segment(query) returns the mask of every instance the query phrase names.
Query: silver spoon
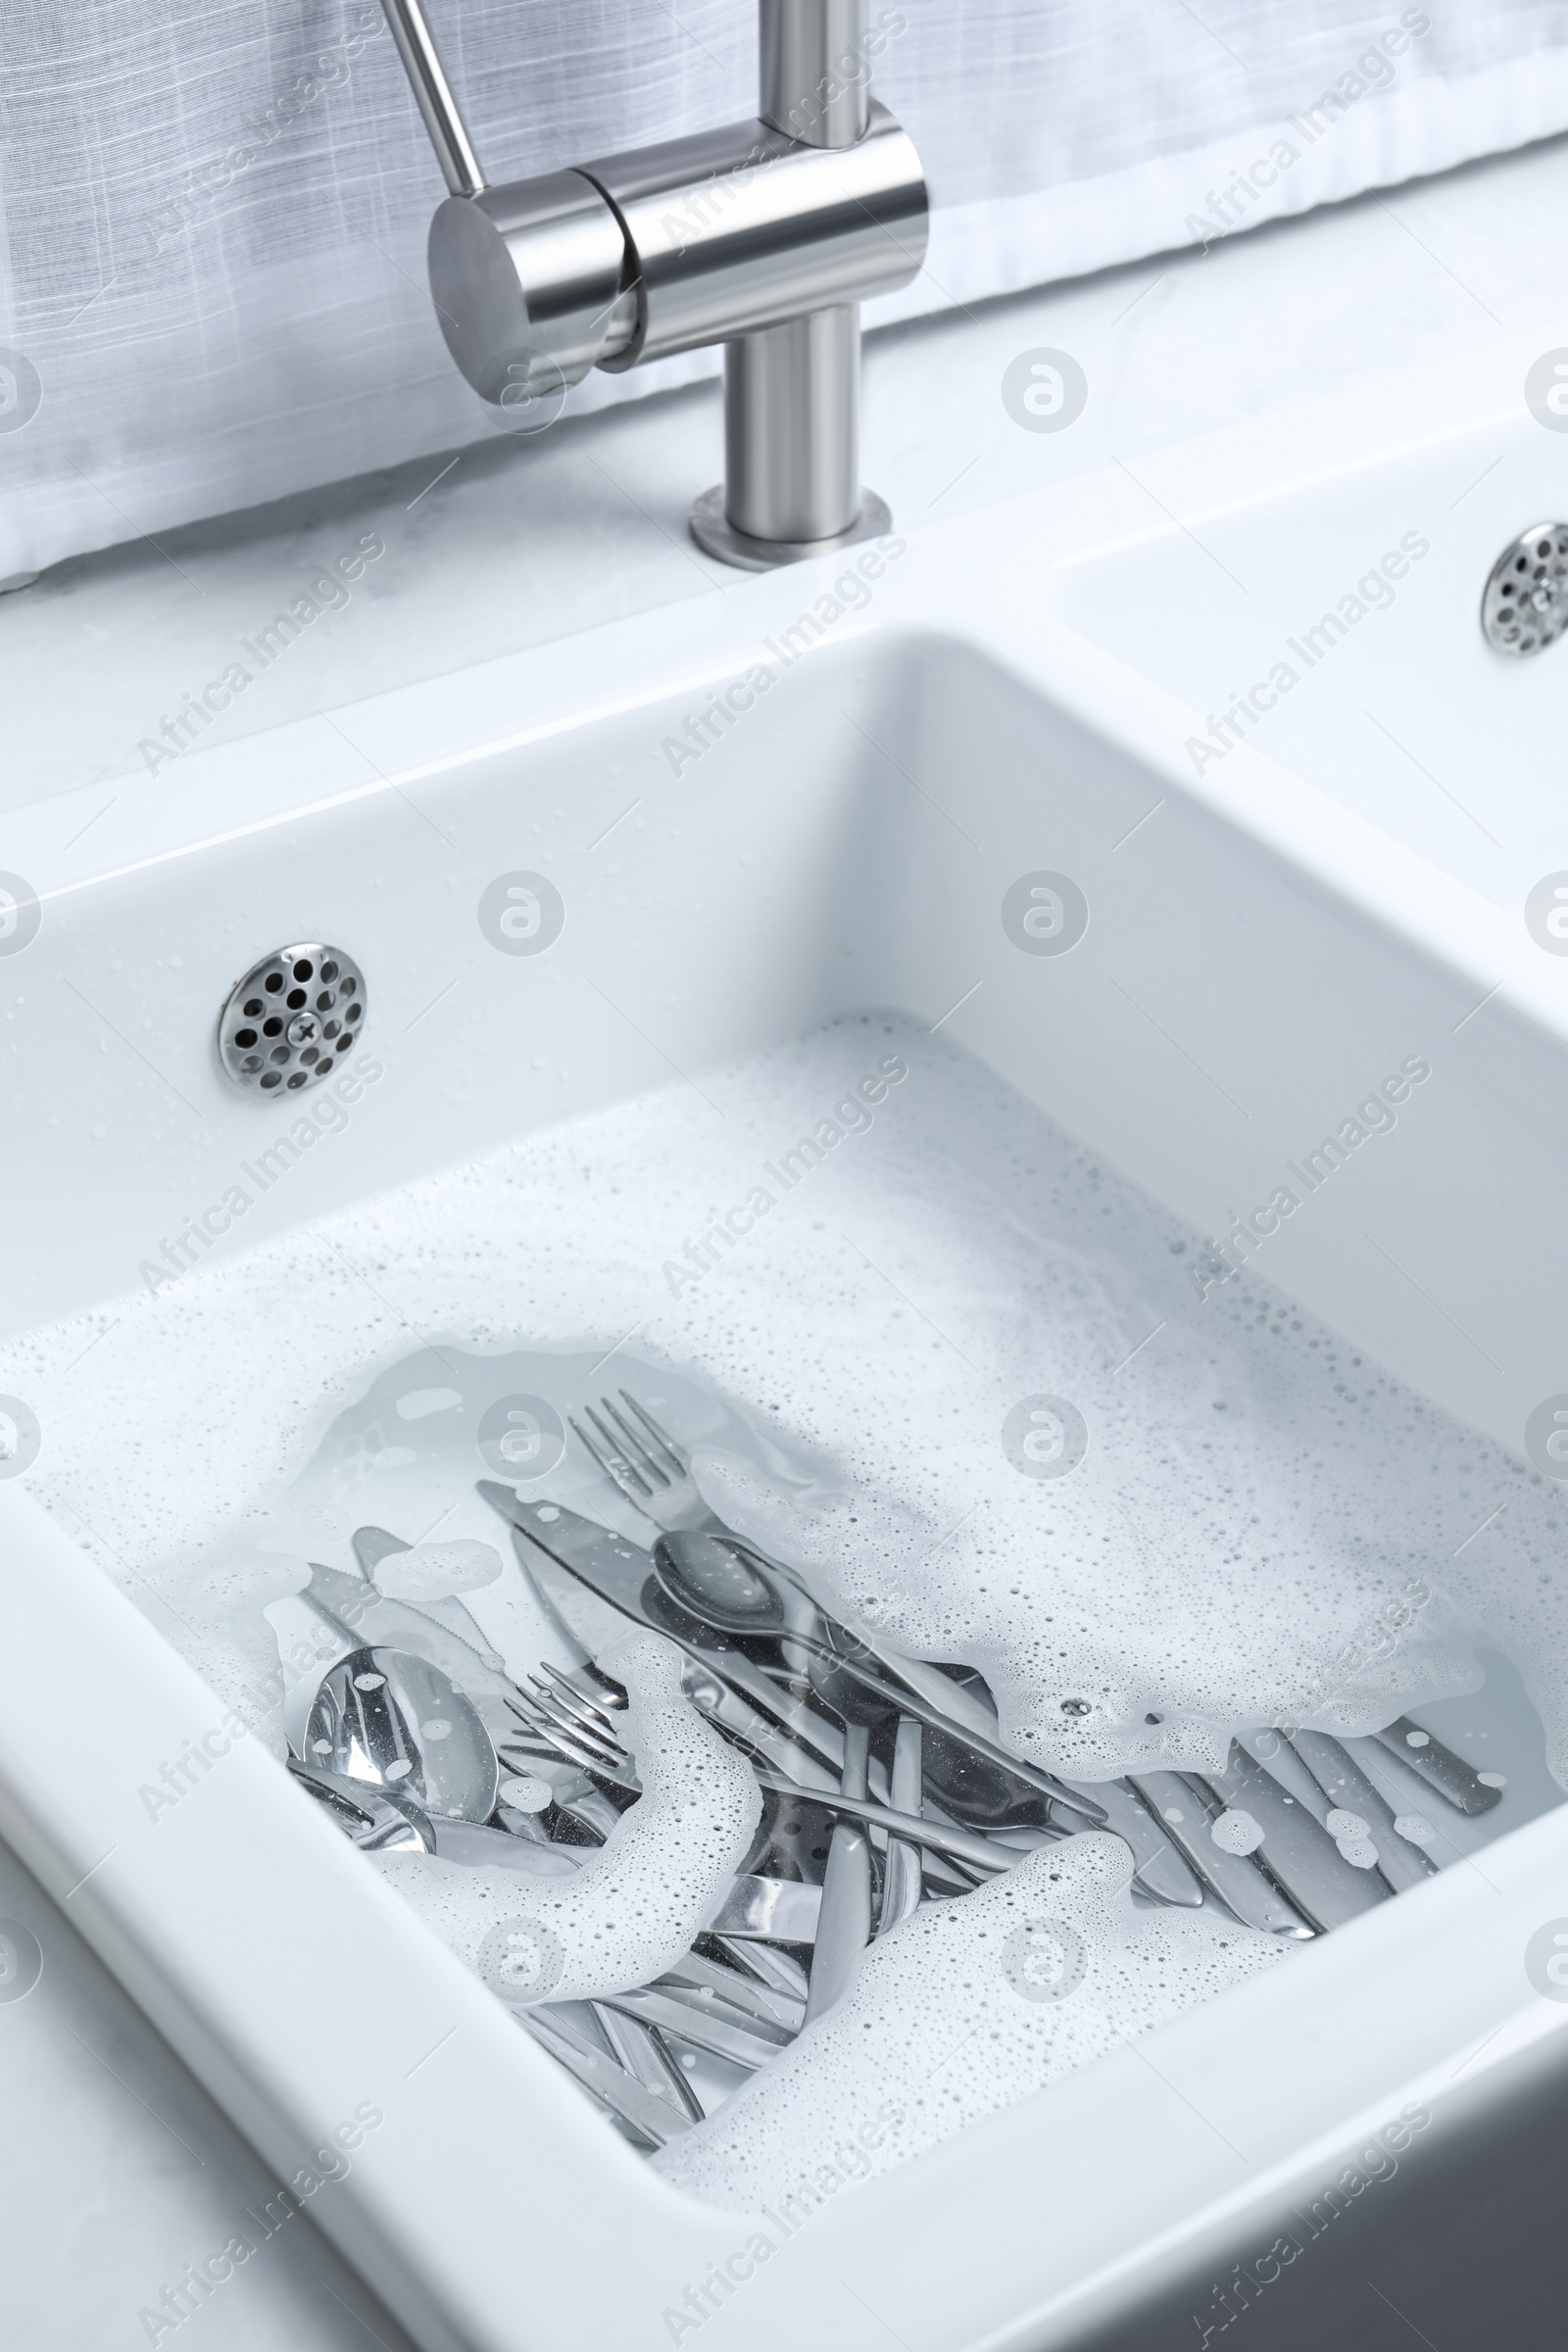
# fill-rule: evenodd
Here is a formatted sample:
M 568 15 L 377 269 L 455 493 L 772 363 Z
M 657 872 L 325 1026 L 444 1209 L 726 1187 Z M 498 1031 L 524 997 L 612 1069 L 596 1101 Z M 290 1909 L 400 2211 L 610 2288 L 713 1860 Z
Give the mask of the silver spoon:
M 306 1725 L 304 1762 L 310 1767 L 410 1798 L 427 1815 L 486 1823 L 497 1803 L 499 1769 L 494 1746 L 472 1702 L 450 1676 L 418 1655 L 388 1648 L 364 1648 L 353 1652 L 330 1670 L 319 1686 Z
M 827 1616 L 800 1588 L 808 1615 L 798 1616 L 767 1564 L 737 1540 L 691 1532 L 662 1535 L 653 1551 L 655 1577 L 664 1595 L 683 1611 L 721 1632 L 776 1637 L 810 1655 L 820 1654 L 894 1711 L 911 1716 L 1097 1826 L 1105 1824 L 1105 1807 L 1092 1795 L 1072 1791 L 1057 1778 L 1010 1752 L 913 1687 L 915 1664 L 894 1657 Z M 945 1692 L 957 1690 L 946 1677 L 937 1677 Z
M 471 1867 L 500 1867 L 533 1879 L 572 1876 L 585 1857 L 583 1850 L 549 1843 L 537 1844 L 470 1821 L 429 1816 L 412 1799 L 289 1759 L 289 1768 L 356 1845 L 364 1852 L 422 1852 Z
M 335 1773 L 307 1766 L 290 1757 L 287 1768 L 318 1801 L 334 1823 L 363 1852 L 408 1851 L 434 1852 L 434 1837 L 426 1818 L 416 1806 L 394 1803 L 377 1789 Z

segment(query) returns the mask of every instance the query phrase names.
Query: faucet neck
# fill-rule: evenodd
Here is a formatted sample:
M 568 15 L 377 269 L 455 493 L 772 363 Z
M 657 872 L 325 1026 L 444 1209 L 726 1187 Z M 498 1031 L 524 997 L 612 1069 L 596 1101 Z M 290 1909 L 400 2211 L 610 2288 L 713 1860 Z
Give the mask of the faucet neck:
M 770 126 L 808 145 L 828 149 L 852 148 L 865 136 L 869 119 L 870 57 L 867 52 L 866 0 L 760 0 L 760 118 Z

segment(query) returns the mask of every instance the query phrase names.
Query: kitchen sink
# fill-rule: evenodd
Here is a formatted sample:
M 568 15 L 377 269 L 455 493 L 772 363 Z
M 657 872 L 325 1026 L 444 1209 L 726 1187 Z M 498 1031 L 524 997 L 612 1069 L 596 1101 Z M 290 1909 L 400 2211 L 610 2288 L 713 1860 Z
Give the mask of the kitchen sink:
M 1549 1767 L 1568 1690 L 1555 1464 L 1568 1264 L 1554 1245 L 1568 1148 L 1568 970 L 1526 930 L 1507 848 L 1472 844 L 1481 756 L 1510 686 L 1513 765 L 1543 741 L 1552 663 L 1495 664 L 1475 622 L 1487 565 L 1548 492 L 1509 442 L 1493 481 L 1440 514 L 1494 453 L 1485 418 L 1402 465 L 1388 417 L 1350 467 L 1339 421 L 1272 506 L 1261 440 L 1223 514 L 1212 452 L 1171 462 L 1165 520 L 1136 486 L 1073 485 L 182 759 L 169 776 L 128 782 L 97 824 L 70 794 L 7 819 L 0 860 L 32 935 L 0 961 L 8 1265 L 0 1363 L 11 1452 L 0 1486 L 0 1626 L 14 1669 L 0 1727 L 0 1830 L 270 2164 L 426 2346 L 719 2345 L 1043 2346 L 1104 2331 L 1201 2260 L 1249 2280 L 1199 2294 L 1199 2338 L 1293 2296 L 1294 2265 L 1348 2165 L 1368 2205 L 1517 2071 L 1560 2064 L 1564 2011 L 1539 1953 L 1561 1905 L 1568 1825 Z M 1295 1318 L 1413 1402 L 1390 1478 L 1408 1480 L 1434 1587 L 1486 1571 L 1509 1599 L 1479 1713 L 1464 1690 L 1430 1694 L 1443 1738 L 1516 1738 L 1507 1827 L 1406 1893 L 821 2204 L 797 2230 L 678 2186 L 631 2149 L 476 1979 L 308 1804 L 262 1739 L 222 1736 L 215 1769 L 171 1806 L 142 1791 L 227 1719 L 234 1664 L 171 1609 L 159 1566 L 173 1538 L 210 1560 L 297 1491 L 331 1426 L 396 1365 L 440 1395 L 427 1351 L 541 1345 L 561 1174 L 624 1110 L 721 1165 L 732 1071 L 827 1034 L 858 1064 L 862 1036 L 963 1104 L 971 1069 L 1168 1241 L 1160 1328 L 1200 1349 L 1225 1318 Z M 263 1094 L 231 1085 L 215 1041 L 233 984 L 283 943 L 329 943 L 363 973 L 365 1015 L 334 1075 Z M 1244 747 L 1195 762 L 1193 738 L 1372 564 L 1403 547 L 1407 570 Z M 723 1205 L 693 1195 L 668 1216 L 669 1243 L 557 1341 L 678 1372 L 687 1215 Z M 399 1202 L 457 1233 L 481 1168 L 509 1152 L 558 1155 L 456 1304 L 420 1269 Z M 1425 762 L 1442 782 L 1414 847 L 1383 796 L 1386 756 Z M 1017 1230 L 1050 1238 L 1054 1208 L 1021 1174 Z M 1136 1421 L 1092 1475 L 1137 1480 Z M 899 1267 L 921 1347 L 918 1252 Z M 202 1347 L 225 1412 L 203 1409 Z M 1139 1380 L 1162 1342 L 1130 1335 Z

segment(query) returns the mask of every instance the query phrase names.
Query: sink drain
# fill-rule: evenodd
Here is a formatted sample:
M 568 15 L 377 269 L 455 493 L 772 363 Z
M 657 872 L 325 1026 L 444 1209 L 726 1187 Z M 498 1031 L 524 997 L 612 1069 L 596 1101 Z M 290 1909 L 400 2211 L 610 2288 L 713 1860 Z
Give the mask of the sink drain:
M 365 1022 L 366 981 L 358 963 L 340 950 L 320 943 L 302 943 L 280 949 L 254 965 L 232 990 L 219 1021 L 219 1051 L 226 1074 L 243 1090 L 264 1095 L 302 1090 L 327 1076 L 349 1049 Z
M 1482 625 L 1488 642 L 1498 652 L 1518 659 L 1544 650 L 1561 634 L 1568 621 L 1568 523 L 1544 523 L 1525 530 L 1499 557 L 1488 580 L 1482 607 Z

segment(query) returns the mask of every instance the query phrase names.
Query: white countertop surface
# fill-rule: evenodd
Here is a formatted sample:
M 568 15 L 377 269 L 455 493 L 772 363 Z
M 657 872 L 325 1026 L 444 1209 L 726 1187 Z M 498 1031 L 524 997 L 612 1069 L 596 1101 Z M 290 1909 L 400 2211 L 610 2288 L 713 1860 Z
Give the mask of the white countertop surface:
M 309 626 L 199 739 L 205 746 L 679 600 L 735 591 L 747 577 L 701 556 L 685 530 L 690 503 L 721 473 L 720 389 L 713 381 L 340 484 L 64 564 L 0 602 L 0 668 L 7 711 L 0 810 L 146 768 L 137 745 L 232 661 L 311 578 L 372 532 L 385 544 L 340 608 Z M 1538 350 L 1568 341 L 1568 139 L 1553 142 L 1194 250 L 880 332 L 866 341 L 863 475 L 889 502 L 901 531 L 1037 490 L 1245 419 L 1279 413 L 1375 377 L 1493 352 L 1511 386 L 1519 348 L 1540 322 Z M 1040 346 L 1066 349 L 1084 367 L 1091 390 L 1083 416 L 1059 433 L 1021 430 L 1002 404 L 1001 377 L 1014 356 Z
M 686 508 L 719 474 L 719 392 L 711 383 L 310 494 L 64 564 L 0 603 L 6 758 L 0 773 L 0 867 L 6 809 L 73 790 L 146 772 L 137 748 L 326 564 L 372 533 L 385 545 L 341 607 L 307 628 L 200 740 L 213 743 L 657 606 L 733 591 L 744 577 L 708 562 L 686 538 Z M 1513 381 L 1521 339 L 1568 345 L 1568 140 L 1186 253 L 882 333 L 867 346 L 864 468 L 903 529 L 1007 498 L 1397 370 L 1445 368 L 1492 347 Z M 7 2251 L 0 2277 L 0 2341 L 17 2352 L 112 2352 L 150 2340 L 139 2311 L 226 2239 L 276 2186 L 87 1953 L 66 1920 L 0 1849 L 0 1918 L 28 1922 L 46 1953 L 43 1978 L 24 2001 L 0 2002 L 0 2199 Z M 331 2352 L 406 2340 L 302 2219 L 288 2223 L 191 2321 L 156 2340 L 202 2340 L 212 2352 Z M 1001 376 L 1015 355 L 1045 345 L 1069 350 L 1088 372 L 1090 404 L 1074 427 L 1053 435 L 1020 430 L 1002 405 Z

